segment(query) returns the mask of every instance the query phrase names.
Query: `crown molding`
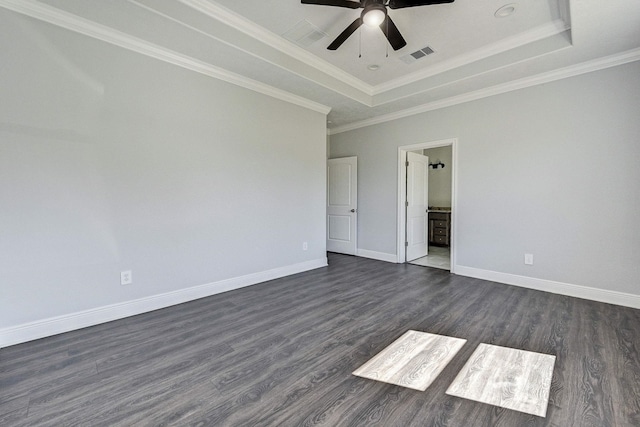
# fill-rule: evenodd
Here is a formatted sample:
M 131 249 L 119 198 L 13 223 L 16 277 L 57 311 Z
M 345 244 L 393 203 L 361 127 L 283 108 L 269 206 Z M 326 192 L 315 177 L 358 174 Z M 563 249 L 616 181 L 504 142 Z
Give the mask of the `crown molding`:
M 226 25 L 230 25 L 249 36 L 342 82 L 363 93 L 371 98 L 368 103 L 358 99 L 355 100 L 369 106 L 375 106 L 373 97 L 433 76 L 524 45 L 530 43 L 559 34 L 570 29 L 570 25 L 568 20 L 559 19 L 515 36 L 475 50 L 435 65 L 427 69 L 416 72 L 382 84 L 373 86 L 355 77 L 341 69 L 318 57 L 238 14 L 216 3 L 205 0 L 177 0 L 182 3 Z M 324 86 L 344 96 L 354 99 L 347 93 L 334 87 Z M 561 4 L 566 4 L 569 0 L 561 0 Z M 294 72 L 304 78 L 308 77 Z M 293 71 L 285 67 L 289 72 Z
M 60 10 L 33 0 L 0 0 L 0 6 L 11 11 L 78 33 L 175 65 L 220 80 L 290 103 L 327 115 L 332 108 L 299 96 L 229 71 L 162 47 L 94 22 Z
M 545 25 L 540 26 L 510 38 L 456 57 L 428 68 L 379 85 L 370 85 L 339 68 L 288 41 L 242 16 L 216 3 L 205 0 L 178 0 L 182 3 L 208 16 L 234 28 L 261 42 L 290 56 L 334 78 L 371 97 L 411 84 L 424 79 L 474 62 L 539 40 L 559 34 L 571 28 L 568 20 L 559 19 Z M 342 95 L 353 98 L 346 93 L 333 87 L 327 87 Z M 373 98 L 365 105 L 374 106 Z M 561 5 L 566 5 L 569 0 L 560 0 Z
M 535 55 L 527 56 L 526 58 L 505 64 L 474 73 L 458 78 L 450 80 L 440 84 L 434 85 L 430 87 L 416 90 L 411 93 L 401 95 L 391 99 L 388 99 L 382 102 L 374 102 L 372 106 L 380 106 L 385 104 L 414 96 L 418 94 L 429 92 L 437 89 L 462 83 L 489 74 L 531 61 L 544 56 L 550 52 L 545 52 Z M 570 45 L 559 49 L 554 52 L 570 48 L 573 46 Z
M 374 96 L 405 86 L 435 75 L 443 73 L 504 52 L 565 32 L 571 28 L 569 24 L 559 19 L 549 23 L 492 44 L 474 50 L 438 63 L 426 69 L 420 70 L 410 74 L 376 86 L 373 89 Z
M 218 4 L 203 0 L 177 0 L 182 3 L 208 16 L 234 28 L 261 42 L 334 78 L 360 91 L 369 96 L 373 96 L 374 87 L 357 78 L 352 75 L 290 42 L 244 17 Z M 348 96 L 340 91 L 329 87 L 339 93 Z
M 287 102 L 325 114 L 329 113 L 331 108 L 297 95 L 151 43 L 111 28 L 58 9 L 34 0 L 0 0 L 0 7 L 142 54 L 169 63 Z M 336 134 L 483 98 L 639 60 L 640 48 L 627 51 L 529 77 L 428 103 L 419 106 L 329 129 L 329 135 Z M 334 77 L 346 84 L 356 84 L 355 90 L 362 90 L 365 94 L 382 93 L 445 71 L 437 68 L 424 73 L 417 73 L 374 87 L 367 84 L 248 20 L 222 7 L 204 0 L 178 0 L 183 3 L 243 32 L 252 37 Z M 562 20 L 557 20 L 549 25 L 540 27 L 522 35 L 474 52 L 462 58 L 457 58 L 458 65 L 447 65 L 454 68 L 476 60 L 484 55 L 492 55 L 529 42 L 556 34 L 571 28 Z
M 562 20 L 558 20 L 530 31 L 444 62 L 426 70 L 411 74 L 381 85 L 372 86 L 364 82 L 238 14 L 218 4 L 205 0 L 178 0 L 183 4 L 247 35 L 253 39 L 283 53 L 363 94 L 368 100 L 354 98 L 344 91 L 313 79 L 309 80 L 370 107 L 375 106 L 373 96 L 388 92 L 438 74 L 514 48 L 567 30 L 570 26 Z M 165 48 L 103 25 L 72 14 L 34 0 L 0 0 L 0 6 L 13 11 L 139 53 L 269 96 L 326 114 L 330 111 L 330 107 L 315 102 L 300 96 Z M 308 79 L 304 74 L 284 67 L 288 71 Z M 260 57 L 257 53 L 244 51 L 249 54 Z M 134 0 L 129 0 L 133 3 L 146 8 Z M 159 11 L 148 9 L 161 15 Z M 282 68 L 281 64 L 273 64 Z
M 309 76 L 300 70 L 296 70 L 295 67 L 288 67 L 277 61 L 270 58 L 268 54 L 261 54 L 259 50 L 265 50 L 265 45 L 278 51 L 278 57 L 283 52 L 255 37 L 258 36 L 249 34 L 249 38 L 255 43 L 260 45 L 260 49 L 252 49 L 245 46 L 240 46 L 235 44 L 226 38 L 212 34 L 178 19 L 150 5 L 156 0 L 127 0 L 128 2 L 148 11 L 149 12 L 174 22 L 190 30 L 223 44 L 296 75 L 367 106 L 372 106 L 372 97 L 369 92 L 365 93 L 357 88 L 354 88 L 350 83 L 346 83 L 329 75 L 306 62 L 289 55 L 290 59 L 310 68 L 314 74 L 318 73 L 323 74 L 326 78 L 335 82 L 342 83 L 343 89 L 339 88 L 329 82 L 324 82 Z M 220 23 L 226 24 L 224 20 L 200 9 L 194 9 L 194 10 L 211 18 L 220 19 Z M 226 25 L 234 30 L 239 30 L 234 25 Z M 193 8 L 190 3 L 179 1 L 189 7 Z M 349 93 L 349 90 L 344 90 L 345 87 L 356 93 Z M 290 43 L 283 39 L 282 43 Z M 268 30 L 262 29 L 266 34 Z M 245 19 L 241 17 L 237 19 Z
M 640 60 L 640 48 L 630 50 L 551 71 L 497 85 L 456 96 L 443 99 L 393 113 L 383 115 L 330 129 L 328 134 L 333 135 L 395 120 L 447 107 L 472 101 L 529 87 L 551 82 L 629 63 Z

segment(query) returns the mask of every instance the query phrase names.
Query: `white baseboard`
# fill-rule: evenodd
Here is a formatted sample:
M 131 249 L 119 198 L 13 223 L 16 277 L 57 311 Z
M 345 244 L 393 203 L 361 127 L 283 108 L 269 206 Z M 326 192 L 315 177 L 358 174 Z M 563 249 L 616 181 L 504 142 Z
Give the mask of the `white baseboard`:
M 356 251 L 356 256 L 358 256 L 388 262 L 397 263 L 397 254 L 392 254 L 379 252 L 368 250 L 358 248 Z
M 590 300 L 634 308 L 640 309 L 640 295 L 631 294 L 559 282 L 511 274 L 457 265 L 455 267 L 455 274 L 497 282 L 521 287 Z
M 7 328 L 0 329 L 0 348 L 103 323 L 171 306 L 267 281 L 327 266 L 327 257 L 256 273 L 151 296 L 139 299 L 41 320 Z

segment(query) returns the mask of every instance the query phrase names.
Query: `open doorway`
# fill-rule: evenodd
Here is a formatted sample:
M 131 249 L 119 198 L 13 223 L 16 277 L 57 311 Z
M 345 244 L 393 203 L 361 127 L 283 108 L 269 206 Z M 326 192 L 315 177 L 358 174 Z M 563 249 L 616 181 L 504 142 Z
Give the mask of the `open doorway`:
M 418 265 L 444 269 L 453 272 L 455 264 L 455 205 L 456 157 L 457 139 L 449 139 L 399 147 L 398 158 L 398 262 L 402 263 L 407 262 Z M 420 184 L 429 187 L 424 197 L 428 197 L 427 206 L 421 206 L 425 218 L 419 222 L 415 219 L 414 206 L 418 198 L 415 193 L 416 179 L 425 180 Z M 413 172 L 415 168 L 409 159 L 417 156 L 428 159 L 428 176 L 423 177 Z M 423 238 L 428 248 L 423 255 L 416 257 L 413 246 Z M 425 222 L 426 226 L 418 229 L 415 224 Z

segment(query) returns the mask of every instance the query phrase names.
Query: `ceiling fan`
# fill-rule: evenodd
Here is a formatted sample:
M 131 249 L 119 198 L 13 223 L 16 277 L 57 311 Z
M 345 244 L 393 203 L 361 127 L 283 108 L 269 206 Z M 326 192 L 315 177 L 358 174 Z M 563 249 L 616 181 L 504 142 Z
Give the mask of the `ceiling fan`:
M 394 9 L 448 3 L 454 2 L 456 0 L 362 0 L 358 1 L 344 0 L 301 0 L 301 4 L 309 4 L 341 7 L 354 9 L 363 8 L 361 15 L 340 34 L 326 49 L 336 50 L 363 24 L 373 27 L 379 26 L 395 51 L 399 50 L 407 44 L 394 23 L 387 13 L 387 8 Z

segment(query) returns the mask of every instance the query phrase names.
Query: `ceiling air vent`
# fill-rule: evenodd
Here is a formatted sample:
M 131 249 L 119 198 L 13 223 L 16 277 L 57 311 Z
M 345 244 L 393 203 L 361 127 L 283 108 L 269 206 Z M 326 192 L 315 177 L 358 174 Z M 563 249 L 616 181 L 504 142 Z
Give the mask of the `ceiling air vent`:
M 307 47 L 321 39 L 327 37 L 327 34 L 323 32 L 306 20 L 301 20 L 290 29 L 283 34 L 282 35 L 284 38 L 303 47 Z
M 401 57 L 399 58 L 403 61 L 408 64 L 410 64 L 418 60 L 434 53 L 434 51 L 431 47 L 427 46 L 423 48 L 414 52 Z

